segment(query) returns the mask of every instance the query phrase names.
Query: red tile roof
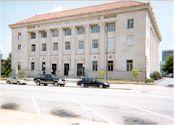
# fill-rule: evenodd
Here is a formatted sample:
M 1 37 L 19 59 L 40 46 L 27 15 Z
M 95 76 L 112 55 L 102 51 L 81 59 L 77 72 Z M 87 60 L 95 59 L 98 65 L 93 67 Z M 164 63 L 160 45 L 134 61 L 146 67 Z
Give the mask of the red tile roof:
M 10 26 L 23 24 L 27 23 L 36 22 L 40 21 L 53 19 L 62 18 L 68 17 L 81 15 L 86 14 L 99 12 L 107 10 L 118 9 L 132 7 L 141 6 L 146 4 L 147 3 L 132 1 L 123 1 L 125 0 L 117 2 L 112 2 L 104 4 L 98 5 L 87 7 L 79 8 L 68 10 L 61 11 L 57 12 L 49 13 L 45 14 L 37 15 L 34 16 L 18 22 L 14 24 L 10 25 Z

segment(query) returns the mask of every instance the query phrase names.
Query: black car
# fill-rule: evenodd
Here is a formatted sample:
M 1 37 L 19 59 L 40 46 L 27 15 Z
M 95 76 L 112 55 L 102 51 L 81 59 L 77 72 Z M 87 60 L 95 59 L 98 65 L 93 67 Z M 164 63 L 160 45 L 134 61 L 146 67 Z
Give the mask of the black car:
M 84 77 L 82 80 L 77 82 L 77 85 L 83 87 L 87 87 L 91 86 L 95 87 L 104 88 L 110 87 L 109 83 L 105 83 L 100 81 L 96 78 L 94 78 Z
M 47 86 L 49 84 L 53 84 L 55 86 L 59 86 L 57 85 L 61 86 L 65 86 L 65 80 L 60 78 L 55 77 L 54 75 L 48 74 L 42 74 L 44 75 L 40 75 L 40 77 L 34 78 L 34 81 L 38 86 L 42 84 L 45 86 Z

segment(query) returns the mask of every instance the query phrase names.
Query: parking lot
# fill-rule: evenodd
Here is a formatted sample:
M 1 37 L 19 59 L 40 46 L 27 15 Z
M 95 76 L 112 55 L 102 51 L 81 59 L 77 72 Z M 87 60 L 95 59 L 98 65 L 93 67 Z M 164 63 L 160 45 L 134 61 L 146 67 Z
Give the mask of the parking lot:
M 32 125 L 30 124 L 39 125 L 94 125 L 105 125 L 128 124 L 173 124 L 174 117 L 173 104 L 173 88 L 153 85 L 141 85 L 119 84 L 115 84 L 111 85 L 111 88 L 104 89 L 94 88 L 83 88 L 77 87 L 75 82 L 67 82 L 65 87 L 43 86 L 36 86 L 32 83 L 25 85 L 0 84 L 0 125 L 8 125 L 12 124 L 23 125 Z

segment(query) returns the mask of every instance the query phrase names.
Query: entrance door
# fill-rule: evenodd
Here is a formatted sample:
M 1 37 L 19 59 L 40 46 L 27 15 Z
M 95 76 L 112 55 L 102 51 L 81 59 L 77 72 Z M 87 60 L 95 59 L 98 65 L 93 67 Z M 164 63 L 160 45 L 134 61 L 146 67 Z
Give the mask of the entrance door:
M 69 68 L 69 64 L 67 63 L 65 64 L 64 65 L 64 75 L 67 76 L 68 76 Z
M 77 66 L 77 76 L 81 76 L 84 75 L 84 68 L 82 63 L 78 63 Z
M 56 75 L 57 68 L 57 64 L 52 64 L 52 74 L 55 75 Z

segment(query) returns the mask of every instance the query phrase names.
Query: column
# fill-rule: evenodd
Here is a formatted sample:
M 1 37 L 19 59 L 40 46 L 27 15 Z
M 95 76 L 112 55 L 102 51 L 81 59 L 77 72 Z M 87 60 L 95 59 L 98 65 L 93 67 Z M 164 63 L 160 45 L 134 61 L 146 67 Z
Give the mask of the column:
M 106 40 L 107 36 L 106 38 L 107 35 L 105 31 L 105 23 L 103 22 L 101 23 L 100 24 L 100 38 L 99 45 L 100 47 L 99 48 L 100 52 L 99 50 L 100 54 L 100 58 L 98 62 L 99 66 L 99 69 L 102 70 L 106 70 L 106 63 L 107 61 L 106 56 L 107 42 L 107 38 Z
M 75 58 L 76 48 L 76 28 L 77 27 L 73 26 L 71 28 L 71 34 L 72 32 L 71 37 L 71 58 L 70 69 L 70 73 L 69 71 L 70 76 L 76 76 L 76 71 L 75 73 L 76 69 L 75 71 L 76 67 L 74 66 L 76 66 L 75 62 L 76 56 Z
M 35 61 L 35 68 L 36 74 L 40 74 L 38 73 L 42 74 L 39 72 L 41 71 L 40 60 L 40 47 L 41 49 L 40 45 L 41 46 L 40 42 L 40 38 L 39 31 L 36 31 L 36 52 L 34 53 L 36 53 L 35 57 L 34 61 L 35 59 L 34 63 Z
M 61 28 L 57 29 L 59 30 L 59 34 L 58 38 L 59 36 L 58 41 L 58 74 L 59 76 L 63 76 L 64 74 L 64 70 L 63 57 L 63 51 L 64 49 L 63 44 L 64 46 L 63 42 L 64 44 L 63 37 L 63 29 Z
M 46 30 L 47 34 L 46 45 L 46 51 L 47 53 L 45 59 L 46 57 L 46 73 L 51 74 L 51 69 L 52 71 L 51 66 L 51 33 L 49 29 Z
M 83 27 L 85 27 L 85 39 L 84 44 L 85 56 L 84 60 L 85 58 L 85 75 L 88 75 L 91 69 L 90 66 L 90 46 L 91 48 L 90 43 L 91 45 L 90 38 L 90 26 L 91 25 L 87 24 Z

